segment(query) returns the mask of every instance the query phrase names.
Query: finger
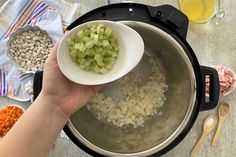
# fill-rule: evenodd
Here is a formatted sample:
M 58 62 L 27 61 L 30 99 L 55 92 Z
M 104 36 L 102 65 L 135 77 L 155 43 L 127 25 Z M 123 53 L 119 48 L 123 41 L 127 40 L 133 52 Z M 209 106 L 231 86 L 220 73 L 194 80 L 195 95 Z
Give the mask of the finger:
M 51 59 L 56 59 L 56 57 L 58 46 L 60 42 L 61 41 L 58 41 L 51 50 L 50 54 L 49 55 L 48 59 L 53 60 Z
M 102 88 L 106 86 L 106 84 L 102 84 L 100 85 L 90 86 L 91 90 L 92 88 L 93 94 L 94 94 L 98 93 Z

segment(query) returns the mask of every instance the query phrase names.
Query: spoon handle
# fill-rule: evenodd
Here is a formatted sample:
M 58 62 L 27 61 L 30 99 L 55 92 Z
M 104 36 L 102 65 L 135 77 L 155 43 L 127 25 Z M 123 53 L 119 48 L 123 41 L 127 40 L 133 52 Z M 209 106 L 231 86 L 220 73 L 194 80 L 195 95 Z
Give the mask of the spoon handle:
M 207 135 L 207 132 L 204 132 L 204 130 L 201 136 L 196 144 L 193 149 L 191 153 L 191 157 L 194 157 L 197 153 L 205 139 Z
M 217 129 L 211 144 L 212 146 L 216 146 L 218 140 L 221 132 L 222 126 L 224 120 L 221 118 L 219 118 L 219 121 Z

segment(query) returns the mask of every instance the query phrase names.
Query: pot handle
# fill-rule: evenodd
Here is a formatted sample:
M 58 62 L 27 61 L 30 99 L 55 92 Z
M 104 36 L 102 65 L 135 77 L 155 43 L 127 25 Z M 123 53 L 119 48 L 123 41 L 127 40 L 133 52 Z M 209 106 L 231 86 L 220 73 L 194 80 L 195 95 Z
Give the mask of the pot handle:
M 219 79 L 217 71 L 213 68 L 204 66 L 201 66 L 202 77 L 203 87 L 202 100 L 200 108 L 200 111 L 203 111 L 212 109 L 216 107 L 218 103 L 219 97 L 219 89 L 220 91 Z M 209 91 L 209 96 L 207 98 L 206 96 L 206 77 L 209 77 L 210 82 Z M 206 98 L 210 99 L 208 100 L 206 100 Z
M 34 95 L 33 99 L 35 100 L 37 98 L 41 91 L 42 87 L 43 75 L 43 71 L 36 71 L 34 78 L 33 85 L 33 97 Z

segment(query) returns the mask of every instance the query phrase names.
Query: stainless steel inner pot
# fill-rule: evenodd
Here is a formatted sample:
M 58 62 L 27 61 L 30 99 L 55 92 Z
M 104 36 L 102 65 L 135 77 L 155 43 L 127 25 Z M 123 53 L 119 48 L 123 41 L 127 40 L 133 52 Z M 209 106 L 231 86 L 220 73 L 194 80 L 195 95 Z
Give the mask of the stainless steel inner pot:
M 167 98 L 161 110 L 163 111 L 163 115 L 154 117 L 144 123 L 144 127 L 140 127 L 135 129 L 123 129 L 112 127 L 111 125 L 107 125 L 100 121 L 84 107 L 70 117 L 67 126 L 78 140 L 92 150 L 106 156 L 145 156 L 150 155 L 161 150 L 171 143 L 184 129 L 191 116 L 196 99 L 196 80 L 192 64 L 185 52 L 178 42 L 171 36 L 157 27 L 142 22 L 126 21 L 121 23 L 123 23 L 135 29 L 143 38 L 145 45 L 145 54 L 148 55 L 153 55 L 157 58 L 158 64 L 165 73 L 168 86 L 168 91 L 165 93 Z M 149 65 L 145 62 L 145 55 L 139 64 L 133 71 L 135 73 L 141 77 L 147 74 L 150 69 Z M 117 97 L 116 93 L 119 93 L 119 87 L 117 87 L 118 81 L 117 81 L 104 88 L 102 92 L 109 93 Z

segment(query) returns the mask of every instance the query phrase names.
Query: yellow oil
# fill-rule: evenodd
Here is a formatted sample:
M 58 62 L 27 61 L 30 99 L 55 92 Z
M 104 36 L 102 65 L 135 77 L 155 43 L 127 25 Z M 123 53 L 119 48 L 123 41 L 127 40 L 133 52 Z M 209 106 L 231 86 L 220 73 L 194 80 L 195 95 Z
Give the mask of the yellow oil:
M 180 10 L 185 13 L 188 17 L 190 21 L 196 22 L 198 23 L 202 23 L 207 21 L 214 16 L 215 12 L 215 8 L 216 4 L 215 0 L 179 0 L 179 2 Z

